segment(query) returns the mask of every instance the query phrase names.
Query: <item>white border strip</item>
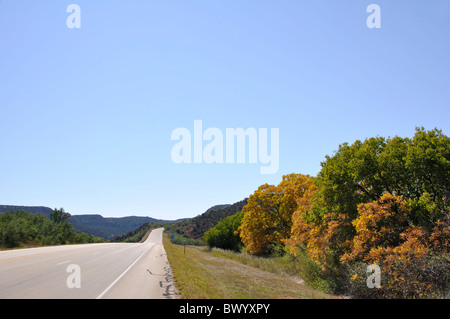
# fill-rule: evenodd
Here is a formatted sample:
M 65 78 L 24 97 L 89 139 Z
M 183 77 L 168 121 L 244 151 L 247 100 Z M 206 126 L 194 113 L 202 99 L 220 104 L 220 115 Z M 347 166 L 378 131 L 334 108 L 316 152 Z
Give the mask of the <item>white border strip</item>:
M 134 265 L 148 250 L 154 246 L 154 243 L 150 243 L 148 248 L 129 266 L 118 278 L 103 291 L 100 295 L 95 298 L 97 299 L 101 299 L 116 283 L 131 269 Z

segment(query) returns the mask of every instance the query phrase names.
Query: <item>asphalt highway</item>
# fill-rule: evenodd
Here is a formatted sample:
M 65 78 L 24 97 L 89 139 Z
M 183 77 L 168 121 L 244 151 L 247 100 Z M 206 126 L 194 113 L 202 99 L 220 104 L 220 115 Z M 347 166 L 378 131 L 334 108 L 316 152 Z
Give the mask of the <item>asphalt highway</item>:
M 152 231 L 144 243 L 114 243 L 56 246 L 13 250 L 0 252 L 0 299 L 90 299 L 126 299 L 130 298 L 143 299 L 175 298 L 175 291 L 170 268 L 162 242 L 162 228 Z

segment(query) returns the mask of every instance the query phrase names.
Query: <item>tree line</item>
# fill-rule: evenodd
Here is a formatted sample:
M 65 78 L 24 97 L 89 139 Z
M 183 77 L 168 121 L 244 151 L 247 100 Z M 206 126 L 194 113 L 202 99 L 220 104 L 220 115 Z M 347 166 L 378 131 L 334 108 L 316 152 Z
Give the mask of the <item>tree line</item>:
M 102 238 L 95 237 L 79 231 L 74 231 L 71 224 L 67 220 L 71 215 L 66 212 L 62 209 L 54 209 L 50 214 L 49 218 L 42 214 L 36 214 L 28 213 L 24 210 L 8 211 L 0 216 L 0 247 L 7 248 L 13 248 L 23 246 L 60 245 L 66 244 L 104 242 Z
M 308 258 L 316 265 L 315 275 L 321 277 L 329 290 L 339 293 L 347 293 L 357 297 L 390 298 L 424 298 L 449 296 L 450 268 L 450 203 L 450 139 L 438 129 L 428 131 L 417 127 L 413 138 L 392 137 L 394 138 L 375 137 L 349 144 L 344 142 L 333 155 L 326 157 L 317 176 L 298 174 L 285 175 L 278 185 L 262 184 L 249 198 L 241 213 L 224 220 L 205 234 L 204 239 L 209 246 L 238 250 L 244 249 L 247 254 L 269 255 L 282 250 L 294 258 Z M 381 270 L 381 287 L 372 290 L 366 283 L 367 265 L 377 264 Z

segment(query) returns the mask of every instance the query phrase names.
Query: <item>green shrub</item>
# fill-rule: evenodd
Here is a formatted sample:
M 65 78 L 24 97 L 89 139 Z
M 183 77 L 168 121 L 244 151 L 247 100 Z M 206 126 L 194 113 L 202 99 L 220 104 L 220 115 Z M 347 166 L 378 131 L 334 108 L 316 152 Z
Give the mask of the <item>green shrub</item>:
M 186 237 L 176 233 L 175 233 L 170 236 L 171 240 L 171 243 L 178 245 L 186 245 L 199 246 L 203 246 L 205 245 L 203 241 Z
M 0 216 L 0 247 L 9 248 L 19 247 L 23 244 L 46 245 L 55 245 L 75 243 L 100 242 L 104 240 L 86 234 L 74 231 L 71 224 L 67 220 L 69 215 L 62 209 L 59 210 L 55 209 L 52 213 L 50 219 L 41 214 L 32 214 L 22 210 L 14 211 L 9 211 Z
M 239 252 L 243 246 L 240 236 L 236 232 L 241 223 L 243 216 L 242 212 L 240 212 L 221 220 L 216 226 L 212 228 L 204 234 L 203 238 L 206 244 L 211 248 L 219 248 Z

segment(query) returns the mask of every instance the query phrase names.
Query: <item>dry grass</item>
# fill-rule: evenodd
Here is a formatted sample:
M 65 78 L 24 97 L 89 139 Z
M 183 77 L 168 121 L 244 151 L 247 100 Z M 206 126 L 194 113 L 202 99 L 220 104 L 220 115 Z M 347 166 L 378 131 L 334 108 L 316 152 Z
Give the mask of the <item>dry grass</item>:
M 164 244 L 169 262 L 171 266 L 177 288 L 181 298 L 192 299 L 246 299 L 311 299 L 334 298 L 334 297 L 306 286 L 299 278 L 279 273 L 272 272 L 244 264 L 236 260 L 216 256 L 209 252 L 204 247 L 188 246 L 184 255 L 184 247 L 172 244 L 168 238 L 164 235 Z

